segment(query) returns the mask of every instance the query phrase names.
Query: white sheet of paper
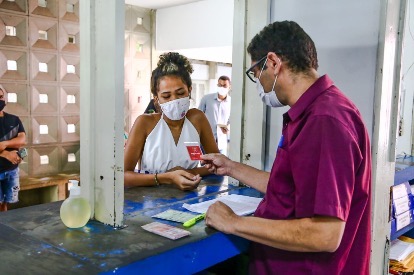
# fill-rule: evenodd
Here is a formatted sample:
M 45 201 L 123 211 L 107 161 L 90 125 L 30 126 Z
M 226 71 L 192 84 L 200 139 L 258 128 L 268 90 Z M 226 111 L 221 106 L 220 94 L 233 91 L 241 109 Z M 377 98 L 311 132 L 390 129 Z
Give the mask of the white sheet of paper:
M 414 243 L 410 243 L 402 241 L 398 239 L 397 239 L 393 241 L 392 242 L 390 252 L 389 259 L 400 261 L 402 261 L 414 251 Z
M 407 211 L 397 216 L 396 217 L 396 230 L 398 231 L 406 226 L 408 226 L 410 224 L 411 220 L 411 215 L 410 217 L 411 211 Z
M 194 204 L 183 204 L 184 208 L 193 212 L 200 213 L 206 213 L 209 206 L 215 202 L 220 201 L 224 203 L 230 207 L 239 216 L 252 214 L 257 208 L 262 199 L 263 198 L 258 198 L 254 197 L 239 195 L 231 194 L 233 195 L 223 196 L 215 199 Z
M 408 196 L 404 196 L 400 198 L 394 200 L 395 211 L 395 215 L 399 215 L 409 210 L 411 205 L 410 200 Z
M 224 134 L 219 126 L 218 128 L 217 126 L 217 143 L 219 150 L 227 150 L 227 138 L 228 140 L 227 134 Z

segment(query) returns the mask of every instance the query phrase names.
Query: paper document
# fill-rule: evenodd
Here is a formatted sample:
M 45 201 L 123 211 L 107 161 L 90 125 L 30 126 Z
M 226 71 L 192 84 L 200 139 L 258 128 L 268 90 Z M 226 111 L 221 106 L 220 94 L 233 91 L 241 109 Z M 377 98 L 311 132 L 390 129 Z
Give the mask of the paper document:
M 389 258 L 391 260 L 401 261 L 403 260 L 413 252 L 414 252 L 414 243 L 410 243 L 402 241 L 398 239 L 392 241 Z
M 170 209 L 152 216 L 153 218 L 157 218 L 167 220 L 183 223 L 197 216 L 198 215 L 187 212 L 179 211 Z
M 230 207 L 239 216 L 252 214 L 257 208 L 262 199 L 263 198 L 258 198 L 254 197 L 239 195 L 232 194 L 232 195 L 225 196 L 215 199 L 194 204 L 183 204 L 184 208 L 193 212 L 200 213 L 206 213 L 209 206 L 215 202 L 220 201 L 224 203 Z
M 174 240 L 187 236 L 191 234 L 190 232 L 173 226 L 157 222 L 154 222 L 141 226 L 143 229 L 161 236 Z

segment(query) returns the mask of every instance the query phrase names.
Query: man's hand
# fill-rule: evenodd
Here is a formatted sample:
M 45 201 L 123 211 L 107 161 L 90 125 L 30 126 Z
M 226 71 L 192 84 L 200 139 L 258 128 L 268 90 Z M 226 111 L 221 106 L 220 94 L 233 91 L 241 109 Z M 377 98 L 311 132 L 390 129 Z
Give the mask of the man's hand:
M 217 201 L 209 207 L 206 213 L 205 221 L 207 225 L 227 234 L 231 234 L 233 231 L 233 227 L 236 220 L 240 218 L 239 216 L 235 214 L 231 208 L 225 204 L 219 201 Z
M 9 151 L 3 150 L 5 151 L 1 152 L 1 156 L 5 158 L 11 162 L 11 163 L 15 165 L 20 163 L 22 160 L 17 153 L 17 151 Z
M 225 156 L 221 154 L 216 153 L 214 154 L 209 154 L 203 155 L 201 156 L 202 160 L 202 164 L 205 164 L 205 166 L 208 170 L 211 173 L 215 173 L 213 174 L 224 176 L 229 174 L 230 165 L 233 164 L 231 160 Z
M 226 127 L 220 127 L 221 130 L 223 134 L 227 134 L 229 131 L 230 130 Z
M 1 142 L 0 143 L 0 152 L 4 151 L 7 147 L 6 143 L 7 142 L 3 141 Z

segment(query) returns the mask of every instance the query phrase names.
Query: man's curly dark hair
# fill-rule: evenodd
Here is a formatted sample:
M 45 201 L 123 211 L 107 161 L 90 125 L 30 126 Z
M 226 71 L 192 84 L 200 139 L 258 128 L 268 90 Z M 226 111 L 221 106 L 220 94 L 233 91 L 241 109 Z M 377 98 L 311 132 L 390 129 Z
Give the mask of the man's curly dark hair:
M 152 71 L 151 80 L 151 91 L 154 96 L 157 96 L 159 86 L 159 82 L 162 77 L 167 76 L 176 76 L 182 79 L 189 89 L 192 85 L 192 81 L 190 75 L 193 71 L 193 68 L 189 60 L 184 56 L 176 52 L 169 52 L 161 55 L 156 68 Z
M 283 21 L 281 22 L 275 22 L 270 24 L 264 28 L 257 34 L 256 34 L 247 47 L 247 51 L 250 55 L 252 60 L 259 60 L 269 52 L 273 52 L 281 56 L 282 61 L 287 63 L 290 70 L 295 73 L 307 73 L 312 67 L 317 71 L 318 66 L 317 52 L 313 41 L 309 36 L 296 22 L 290 21 Z

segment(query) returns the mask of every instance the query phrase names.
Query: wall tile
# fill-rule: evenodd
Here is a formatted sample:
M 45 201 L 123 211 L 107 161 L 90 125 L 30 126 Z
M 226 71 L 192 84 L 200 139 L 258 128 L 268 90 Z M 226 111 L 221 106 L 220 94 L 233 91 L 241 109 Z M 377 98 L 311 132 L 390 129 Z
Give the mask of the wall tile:
M 28 55 L 27 51 L 14 50 L 8 50 L 0 48 L 0 80 L 6 80 L 27 81 L 28 79 Z
M 0 84 L 4 87 L 11 99 L 16 99 L 16 101 L 12 100 L 8 100 L 7 104 L 5 108 L 5 111 L 12 114 L 20 116 L 28 116 L 30 112 L 30 104 L 28 86 L 27 84 L 19 84 L 15 82 L 10 83 L 0 82 Z
M 79 116 L 62 116 L 60 119 L 60 131 L 61 141 L 64 142 L 79 142 L 80 140 L 80 120 Z
M 28 42 L 27 44 L 28 38 L 28 18 L 25 16 L 14 15 L 10 14 L 0 13 L 0 46 L 19 48 L 20 47 L 27 48 Z
M 32 139 L 32 143 L 35 144 L 58 143 L 58 116 L 33 116 L 31 125 Z
M 14 1 L 0 0 L 0 11 L 10 13 L 23 14 L 27 14 L 28 11 L 27 6 L 27 0 L 16 0 Z
M 79 0 L 62 0 L 60 1 L 59 2 L 59 19 L 62 20 L 75 22 L 79 22 Z
M 31 89 L 31 110 L 33 115 L 42 115 L 40 114 L 49 115 L 53 114 L 57 116 L 58 110 L 58 88 L 54 85 L 42 85 L 32 84 Z
M 38 4 L 43 1 L 35 0 L 28 0 L 29 4 L 29 15 L 34 16 L 39 16 L 44 17 L 53 18 L 57 19 L 58 15 L 58 0 L 49 0 L 43 2 L 46 3 L 46 6 L 44 7 Z
M 31 175 L 34 176 L 51 175 L 59 173 L 59 160 L 60 162 L 59 154 L 60 148 L 56 146 L 43 146 L 41 147 L 32 148 L 29 156 L 31 165 L 29 170 Z

